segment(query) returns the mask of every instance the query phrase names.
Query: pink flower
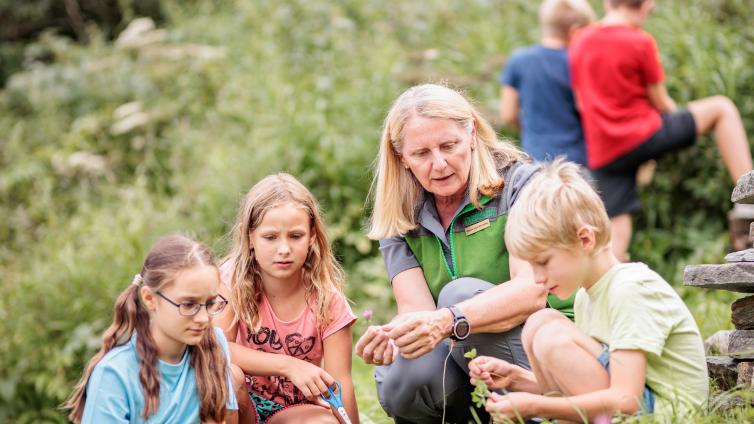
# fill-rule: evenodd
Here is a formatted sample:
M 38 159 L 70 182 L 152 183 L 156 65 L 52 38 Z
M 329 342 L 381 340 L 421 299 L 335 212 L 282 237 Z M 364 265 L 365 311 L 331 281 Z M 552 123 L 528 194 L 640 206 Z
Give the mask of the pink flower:
M 606 415 L 597 415 L 599 416 L 595 417 L 594 423 L 597 424 L 609 424 L 611 423 L 611 419 L 610 416 Z
M 363 311 L 362 315 L 364 319 L 368 322 L 370 322 L 372 318 L 373 314 L 373 312 L 371 309 L 367 309 Z

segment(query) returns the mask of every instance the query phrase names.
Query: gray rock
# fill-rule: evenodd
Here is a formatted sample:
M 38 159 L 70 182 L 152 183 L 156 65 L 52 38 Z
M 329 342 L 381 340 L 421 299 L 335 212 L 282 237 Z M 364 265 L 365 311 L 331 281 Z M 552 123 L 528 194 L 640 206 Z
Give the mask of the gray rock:
M 751 361 L 754 360 L 754 330 L 736 330 L 731 332 L 729 340 L 728 354 L 735 359 Z
M 721 390 L 728 390 L 734 387 L 737 383 L 738 375 L 737 363 L 734 359 L 726 356 L 708 356 L 706 359 L 709 377 L 714 381 L 716 387 Z
M 737 203 L 750 204 L 754 204 L 754 171 L 750 171 L 739 179 L 732 193 L 731 201 Z
M 725 261 L 729 263 L 746 262 L 754 262 L 754 248 L 744 250 L 730 253 L 725 256 Z
M 736 300 L 731 307 L 731 320 L 737 330 L 754 330 L 754 296 L 749 296 Z
M 729 211 L 728 216 L 730 219 L 737 220 L 750 220 L 754 219 L 754 204 L 736 203 L 733 208 Z
M 717 411 L 725 413 L 733 412 L 746 406 L 747 402 L 739 395 L 737 391 L 725 391 L 715 393 L 710 395 L 709 404 L 709 409 L 712 411 Z
M 716 265 L 689 265 L 684 270 L 684 284 L 688 286 L 727 290 L 731 291 L 747 293 L 754 293 L 754 263 L 740 262 Z
M 737 374 L 736 386 L 740 388 L 752 388 L 752 378 L 754 374 L 754 362 L 741 362 L 737 364 Z
M 728 353 L 729 341 L 732 330 L 719 330 L 714 334 L 706 339 L 704 342 L 705 353 L 707 356 L 716 355 L 724 355 Z

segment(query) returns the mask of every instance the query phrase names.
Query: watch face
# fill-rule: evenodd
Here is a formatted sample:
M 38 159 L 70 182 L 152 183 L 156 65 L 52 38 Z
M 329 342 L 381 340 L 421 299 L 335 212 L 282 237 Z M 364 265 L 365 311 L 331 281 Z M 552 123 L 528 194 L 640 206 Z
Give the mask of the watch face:
M 461 318 L 456 324 L 454 330 L 456 337 L 460 339 L 465 339 L 469 334 L 470 330 L 470 326 L 467 320 Z

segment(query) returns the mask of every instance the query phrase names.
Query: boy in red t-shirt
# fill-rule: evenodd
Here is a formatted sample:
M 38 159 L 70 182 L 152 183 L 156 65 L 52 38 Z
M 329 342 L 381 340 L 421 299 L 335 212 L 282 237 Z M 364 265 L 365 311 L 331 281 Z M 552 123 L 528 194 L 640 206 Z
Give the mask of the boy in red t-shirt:
M 626 254 L 632 231 L 630 214 L 640 208 L 636 183 L 636 171 L 641 163 L 661 157 L 665 153 L 693 145 L 697 136 L 713 131 L 716 143 L 728 171 L 734 181 L 752 169 L 752 160 L 744 128 L 737 107 L 725 96 L 714 96 L 690 102 L 685 108 L 678 108 L 667 92 L 664 83 L 665 76 L 653 36 L 640 30 L 654 6 L 654 0 L 605 0 L 606 15 L 602 20 L 579 31 L 575 36 L 569 50 L 569 56 L 572 84 L 581 113 L 587 149 L 587 159 L 612 223 L 613 250 L 618 258 L 626 260 Z

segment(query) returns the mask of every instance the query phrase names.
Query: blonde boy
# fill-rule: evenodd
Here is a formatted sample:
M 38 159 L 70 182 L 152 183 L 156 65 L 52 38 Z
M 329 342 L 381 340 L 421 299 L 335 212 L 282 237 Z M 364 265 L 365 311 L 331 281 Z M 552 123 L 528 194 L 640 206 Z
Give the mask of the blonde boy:
M 708 381 L 703 346 L 699 331 L 689 311 L 675 291 L 657 274 L 641 263 L 620 263 L 610 248 L 610 231 L 609 220 L 599 196 L 581 176 L 576 165 L 557 161 L 547 167 L 529 183 L 509 213 L 505 236 L 510 253 L 530 262 L 537 282 L 559 297 L 565 298 L 578 291 L 575 303 L 575 325 L 556 311 L 546 309 L 532 315 L 526 322 L 522 338 L 533 371 L 528 371 L 497 359 L 482 357 L 470 362 L 470 375 L 494 388 L 506 387 L 516 392 L 503 396 L 492 394 L 485 406 L 495 419 L 538 416 L 576 421 L 614 414 L 659 413 L 658 417 L 674 418 L 703 406 L 708 394 Z M 553 393 L 561 396 L 543 396 Z
M 520 129 L 522 147 L 536 160 L 549 160 L 561 155 L 586 167 L 586 154 L 579 114 L 576 108 L 570 83 L 567 48 L 572 32 L 594 21 L 594 13 L 587 0 L 543 0 L 539 11 L 541 34 L 540 43 L 516 50 L 512 53 L 501 74 L 499 81 L 501 85 L 501 118 L 506 125 Z

